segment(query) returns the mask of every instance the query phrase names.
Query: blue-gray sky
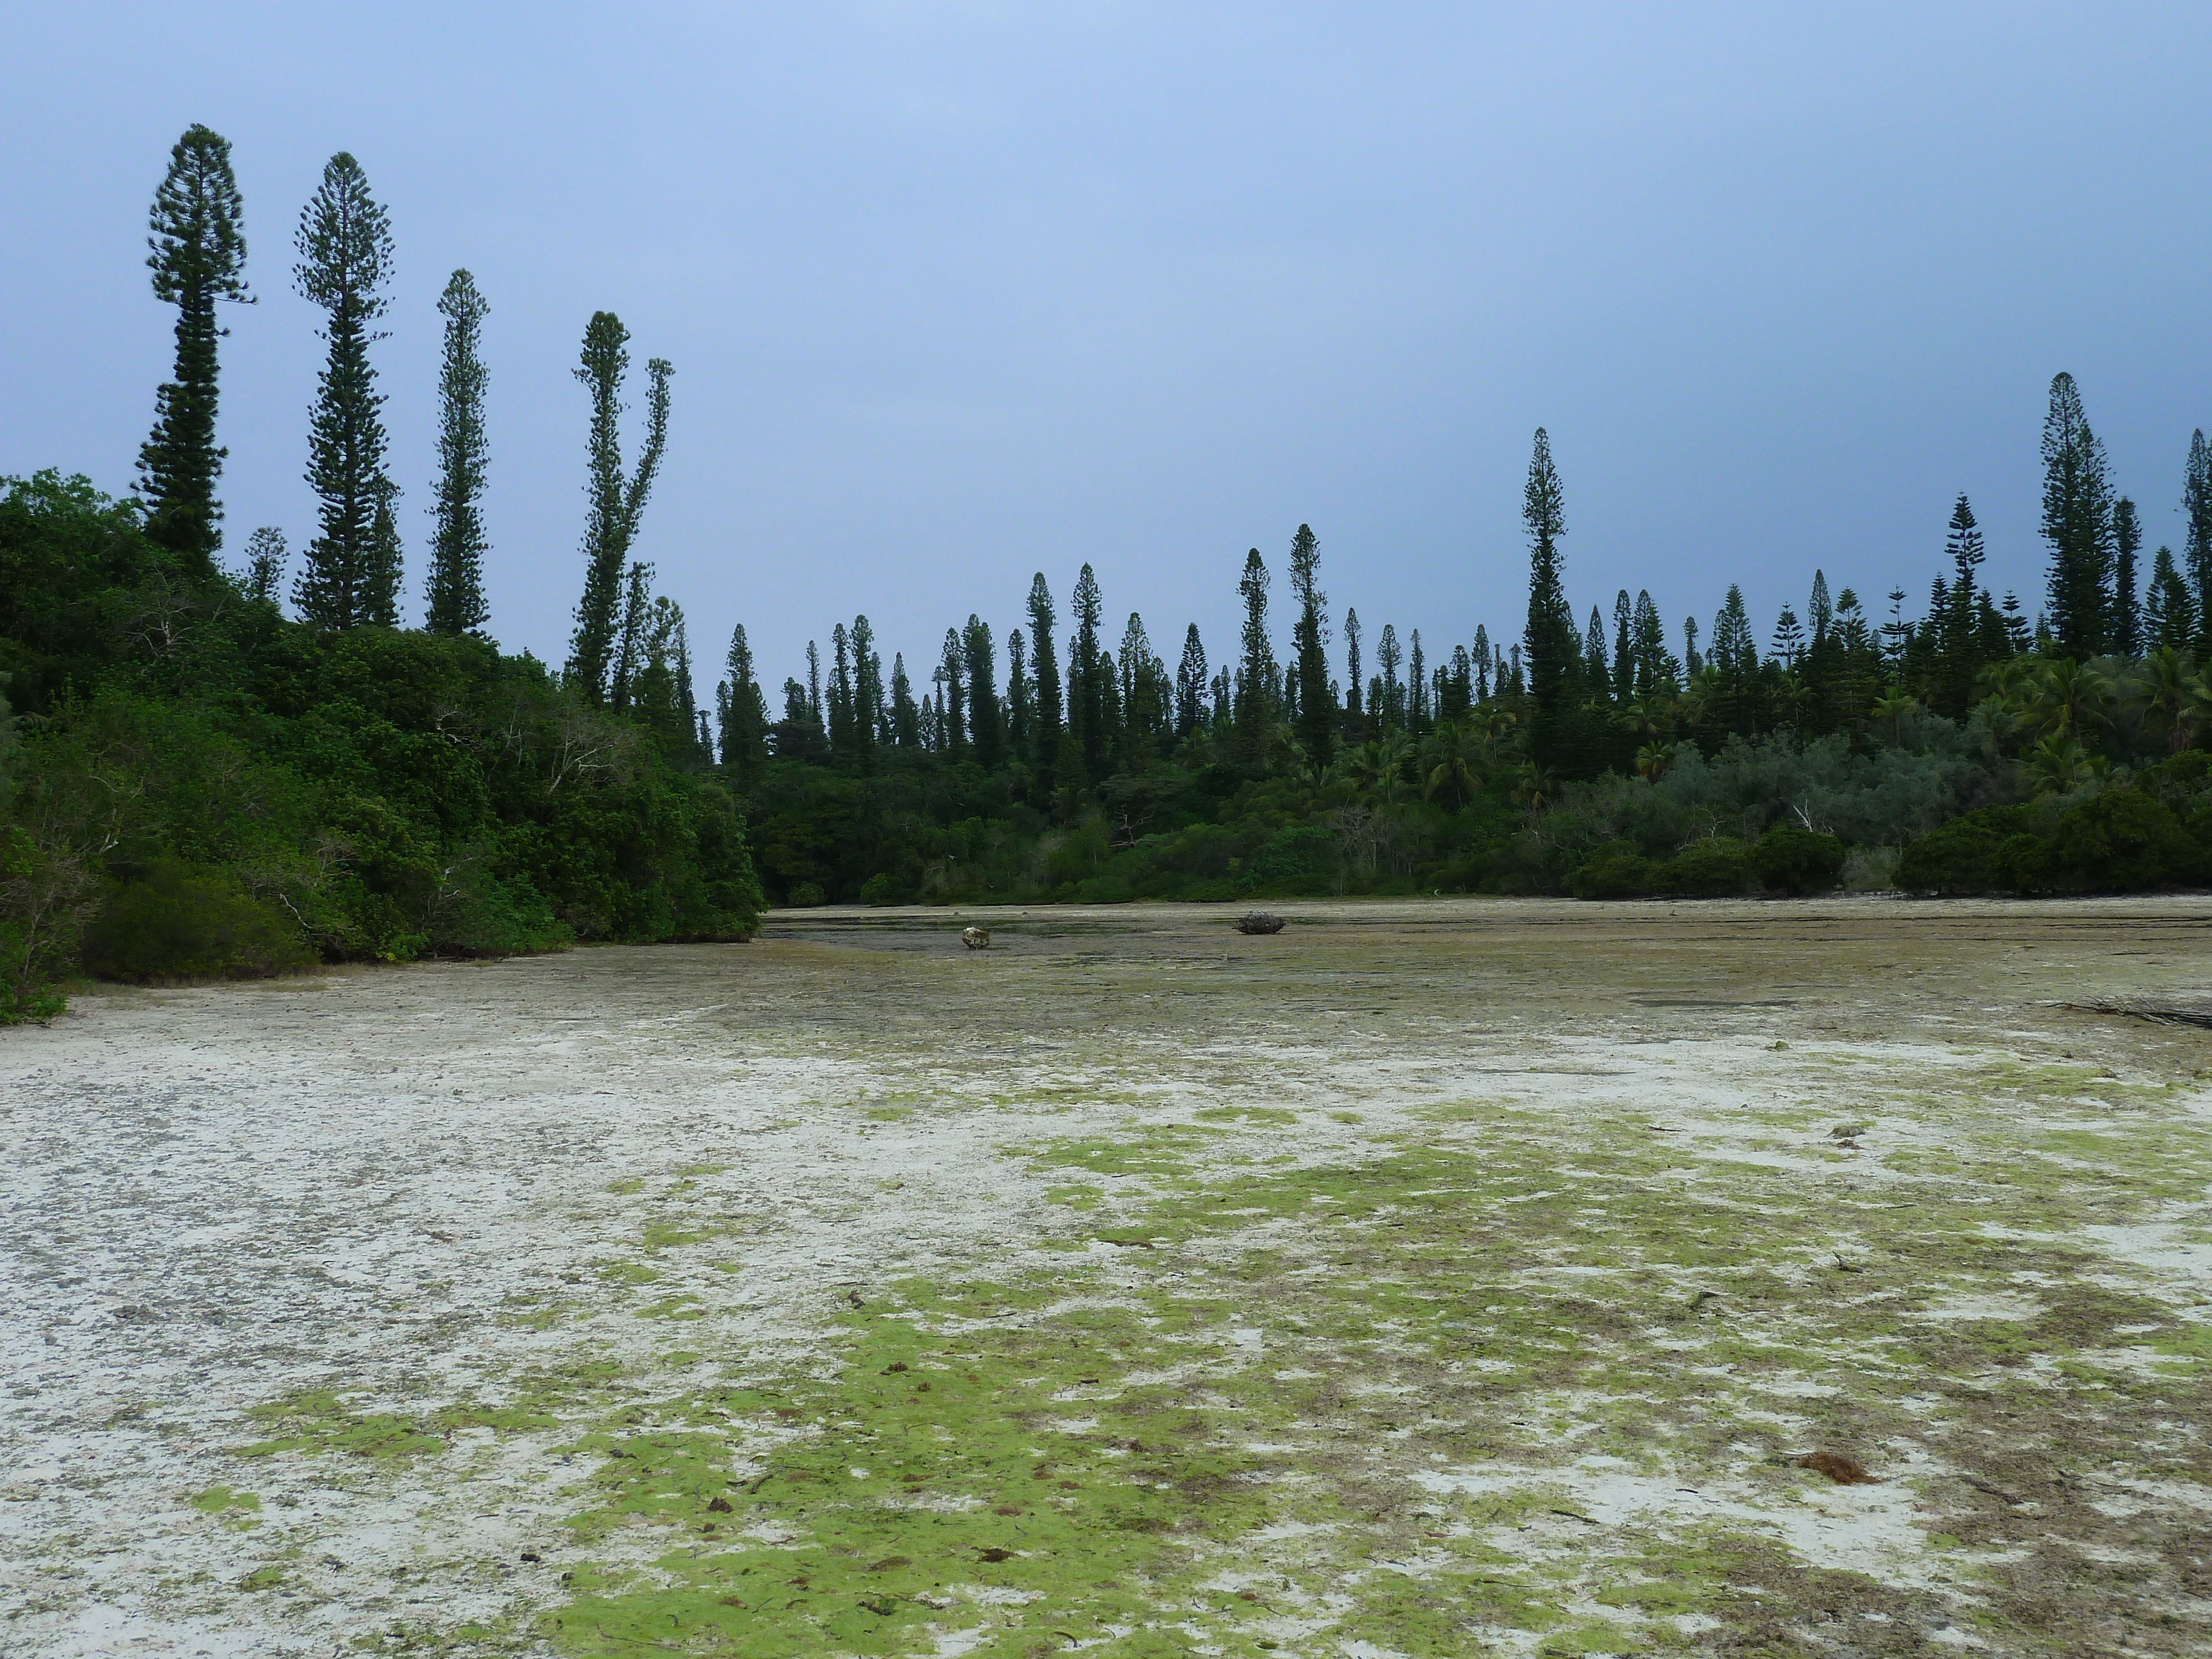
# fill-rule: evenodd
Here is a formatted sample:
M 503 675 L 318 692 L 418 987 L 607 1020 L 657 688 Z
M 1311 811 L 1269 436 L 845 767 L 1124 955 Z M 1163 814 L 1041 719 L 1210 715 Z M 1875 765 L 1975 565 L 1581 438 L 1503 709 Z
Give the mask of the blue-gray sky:
M 1519 501 L 1532 428 L 1547 427 L 1567 490 L 1569 586 L 1578 611 L 1648 586 L 1674 631 L 1741 580 L 1764 635 L 1820 566 L 1869 601 L 1900 582 L 1923 602 L 1954 492 L 1968 490 L 1990 535 L 1991 581 L 2040 595 L 2037 442 L 2051 374 L 2070 370 L 2154 545 L 2173 539 L 2188 434 L 2212 422 L 2212 232 L 2207 220 L 2212 8 L 2048 6 L 462 5 L 23 4 L 11 13 L 0 145 L 0 473 L 57 466 L 126 489 L 171 347 L 143 266 L 145 208 L 178 132 L 202 120 L 234 141 L 259 305 L 229 313 L 222 416 L 230 552 L 259 524 L 311 534 L 304 425 L 320 348 L 290 279 L 293 228 L 329 154 L 350 149 L 391 210 L 399 255 L 381 369 L 419 616 L 441 284 L 465 264 L 491 300 L 490 597 L 497 635 L 559 661 L 580 584 L 585 396 L 569 376 L 586 319 L 604 307 L 677 368 L 669 455 L 637 548 L 688 611 L 708 684 L 732 621 L 747 623 L 771 686 L 856 610 L 915 665 L 973 608 L 1004 635 L 1037 568 L 1064 605 L 1080 562 L 1097 567 L 1114 633 L 1133 607 L 1170 659 L 1194 619 L 1218 661 L 1232 648 L 1237 565 L 1255 544 L 1277 568 L 1300 520 L 1318 532 L 1333 606 L 1449 642 L 1518 630 L 1526 591 Z

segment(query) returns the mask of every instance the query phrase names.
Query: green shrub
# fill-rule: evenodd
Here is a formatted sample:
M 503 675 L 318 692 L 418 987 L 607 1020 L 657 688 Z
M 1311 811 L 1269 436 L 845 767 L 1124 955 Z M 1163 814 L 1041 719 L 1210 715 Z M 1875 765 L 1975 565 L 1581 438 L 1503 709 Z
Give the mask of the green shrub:
M 1844 865 L 1845 849 L 1837 836 L 1814 832 L 1797 824 L 1778 823 L 1769 828 L 1754 846 L 1750 859 L 1759 878 L 1770 890 L 1796 895 L 1825 892 L 1834 888 Z
M 276 910 L 245 893 L 224 873 L 161 860 L 115 891 L 86 931 L 82 957 L 87 970 L 102 978 L 131 981 L 265 977 L 307 967 L 313 958 L 291 923 Z
M 1710 897 L 1748 893 L 1758 885 L 1749 849 L 1734 838 L 1717 837 L 1692 843 L 1659 867 L 1660 890 L 1688 896 Z
M 1659 889 L 1662 867 L 1643 856 L 1632 842 L 1624 838 L 1604 843 L 1569 876 L 1569 890 L 1578 899 L 1593 900 L 1649 896 Z
M 899 902 L 899 884 L 892 875 L 885 872 L 878 872 L 867 878 L 861 885 L 859 894 L 860 902 L 869 906 L 890 906 Z
M 1943 895 L 2021 891 L 2017 876 L 2030 873 L 2040 860 L 2037 848 L 2015 843 L 2041 841 L 2028 830 L 2028 809 L 2021 806 L 1991 806 L 1967 813 L 1906 844 L 1899 860 L 1894 879 L 1899 889 Z
M 2115 892 L 2143 890 L 2183 884 L 2203 878 L 2204 853 L 2164 804 L 2136 788 L 2109 789 L 2066 809 L 2051 840 L 2051 860 L 2060 884 L 2071 890 Z
M 793 888 L 787 896 L 787 904 L 796 908 L 809 908 L 824 905 L 828 901 L 823 889 L 812 882 L 800 884 Z
M 1339 866 L 1334 834 L 1318 825 L 1300 825 L 1281 829 L 1255 853 L 1245 865 L 1242 884 L 1248 893 L 1273 896 L 1310 896 L 1329 891 L 1335 883 Z

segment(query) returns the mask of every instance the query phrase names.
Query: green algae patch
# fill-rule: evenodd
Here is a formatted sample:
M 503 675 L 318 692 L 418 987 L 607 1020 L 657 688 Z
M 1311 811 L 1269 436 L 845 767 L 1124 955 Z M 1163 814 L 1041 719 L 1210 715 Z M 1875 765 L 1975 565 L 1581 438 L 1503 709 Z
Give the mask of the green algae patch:
M 236 1449 L 240 1456 L 259 1456 L 292 1450 L 310 1455 L 341 1454 L 375 1459 L 401 1459 L 444 1449 L 442 1435 L 428 1431 L 421 1421 L 390 1413 L 356 1413 L 346 1406 L 334 1392 L 307 1391 L 250 1409 L 247 1419 L 274 1431 L 269 1437 Z
M 258 1497 L 250 1492 L 237 1492 L 218 1484 L 189 1498 L 188 1501 L 193 1508 L 209 1515 L 221 1515 L 232 1511 L 258 1512 L 262 1507 Z

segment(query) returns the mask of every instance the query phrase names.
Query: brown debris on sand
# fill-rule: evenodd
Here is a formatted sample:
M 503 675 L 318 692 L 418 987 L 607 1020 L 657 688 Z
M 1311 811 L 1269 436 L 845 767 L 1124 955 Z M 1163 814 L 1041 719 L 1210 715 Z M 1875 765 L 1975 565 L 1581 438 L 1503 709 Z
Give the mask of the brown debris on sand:
M 1282 918 L 1264 911 L 1248 912 L 1235 923 L 1239 933 L 1248 935 L 1271 935 L 1281 932 L 1285 923 Z
M 1792 1459 L 1796 1466 L 1825 1474 L 1838 1484 L 1850 1485 L 1880 1483 L 1862 1464 L 1847 1455 L 1823 1449 Z

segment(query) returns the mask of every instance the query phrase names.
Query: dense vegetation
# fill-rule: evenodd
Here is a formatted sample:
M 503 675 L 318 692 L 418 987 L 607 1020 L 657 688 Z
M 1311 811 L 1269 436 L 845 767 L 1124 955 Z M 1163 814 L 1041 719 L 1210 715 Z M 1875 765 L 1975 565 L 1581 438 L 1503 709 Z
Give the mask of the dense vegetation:
M 1578 627 L 1565 592 L 1565 493 L 1539 430 L 1525 495 L 1531 588 L 1519 641 L 1499 647 L 1484 628 L 1443 652 L 1387 623 L 1372 640 L 1351 609 L 1332 629 L 1313 532 L 1301 525 L 1288 556 L 1291 653 L 1274 653 L 1269 568 L 1253 549 L 1238 582 L 1246 615 L 1234 663 L 1214 671 L 1194 626 L 1171 672 L 1133 614 L 1111 648 L 1095 573 L 1081 570 L 1065 629 L 1039 574 L 1000 674 L 991 629 L 976 617 L 947 632 L 927 687 L 917 696 L 901 656 L 884 677 L 866 617 L 832 629 L 827 668 L 811 647 L 807 680 L 787 679 L 772 724 L 741 628 L 718 695 L 721 764 L 747 801 L 763 878 L 785 902 L 1239 897 L 1337 892 L 1570 892 L 1587 897 L 1809 892 L 1837 886 L 2006 893 L 2127 890 L 2193 883 L 2212 875 L 2203 738 L 2212 734 L 2212 689 L 2199 665 L 2212 649 L 2212 455 L 2197 433 L 2185 465 L 2185 548 L 2157 550 L 2145 580 L 2134 504 L 2117 496 L 2070 376 L 2054 380 L 2045 441 L 2051 583 L 2040 618 L 1981 583 L 1984 548 L 1969 501 L 1959 496 L 1924 612 L 1911 618 L 1899 590 L 1878 623 L 1856 593 L 1814 572 L 1805 607 L 1784 606 L 1762 653 L 1740 589 L 1730 586 L 1703 645 L 1693 617 L 1674 636 L 1647 593 L 1620 593 Z M 1963 817 L 1966 824 L 2004 824 L 2005 859 L 1941 856 L 1937 830 Z
M 224 141 L 197 127 L 179 143 L 154 208 L 155 291 L 179 307 L 175 380 L 161 387 L 136 499 L 118 501 L 55 471 L 0 481 L 0 1018 L 46 1018 L 61 1005 L 54 984 L 76 970 L 136 980 L 266 974 L 313 961 L 542 951 L 583 939 L 734 939 L 752 931 L 761 902 L 736 798 L 717 776 L 690 703 L 680 611 L 649 592 L 649 571 L 622 563 L 644 507 L 666 420 L 665 366 L 656 362 L 647 459 L 626 476 L 615 428 L 628 334 L 610 313 L 592 319 L 584 363 L 597 377 L 590 455 L 596 506 L 587 535 L 594 578 L 611 556 L 619 580 L 587 588 L 578 636 L 605 641 L 598 664 L 556 672 L 483 636 L 481 495 L 486 470 L 478 332 L 487 307 L 465 270 L 447 284 L 440 457 L 426 629 L 397 627 L 404 573 L 370 348 L 391 252 L 389 227 L 352 157 L 334 157 L 300 228 L 298 285 L 326 312 L 329 357 L 307 436 L 308 474 L 322 507 L 286 616 L 278 599 L 290 561 L 278 532 L 256 531 L 238 570 L 222 567 L 215 301 L 246 298 L 238 197 Z
M 1982 536 L 1961 494 L 1923 611 L 1893 590 L 1879 623 L 1856 592 L 1813 573 L 1804 608 L 1784 607 L 1762 651 L 1740 589 L 1730 586 L 1707 634 L 1622 591 L 1580 624 L 1566 596 L 1566 493 L 1539 430 L 1524 496 L 1531 581 L 1518 635 L 1441 644 L 1330 610 L 1314 532 L 1297 527 L 1279 617 L 1273 571 L 1254 548 L 1237 578 L 1244 618 L 1231 659 L 1216 665 L 1192 624 L 1171 670 L 1135 614 L 1112 636 L 1097 573 L 1081 568 L 1064 618 L 1041 573 L 1001 643 L 979 613 L 947 629 L 920 686 L 897 652 L 887 674 L 868 618 L 838 623 L 771 703 L 738 626 L 709 713 L 696 705 L 685 617 L 633 552 L 669 430 L 672 365 L 650 361 L 643 442 L 626 465 L 619 430 L 630 336 L 611 312 L 589 319 L 577 371 L 589 404 L 581 599 L 563 667 L 501 653 L 484 632 L 485 298 L 465 270 L 447 283 L 434 520 L 420 630 L 400 626 L 405 574 L 372 353 L 393 247 L 389 223 L 354 157 L 333 156 L 297 230 L 296 286 L 323 311 L 328 356 L 305 446 L 319 520 L 296 575 L 282 533 L 257 529 L 234 568 L 222 562 L 216 303 L 247 299 L 240 204 L 224 140 L 196 126 L 178 143 L 152 214 L 154 291 L 178 310 L 176 361 L 129 501 L 50 471 L 0 484 L 0 669 L 14 716 L 0 717 L 0 1018 L 43 1017 L 71 970 L 137 978 L 273 972 L 307 960 L 554 949 L 572 940 L 743 937 L 763 902 L 1044 901 L 1455 890 L 1693 896 L 1862 888 L 2015 894 L 2154 888 L 2212 878 L 2212 451 L 2197 433 L 2184 467 L 2185 545 L 2142 562 L 2140 518 L 2109 475 L 2071 377 L 2055 378 L 2043 441 L 2050 576 L 2039 617 L 1982 584 Z

